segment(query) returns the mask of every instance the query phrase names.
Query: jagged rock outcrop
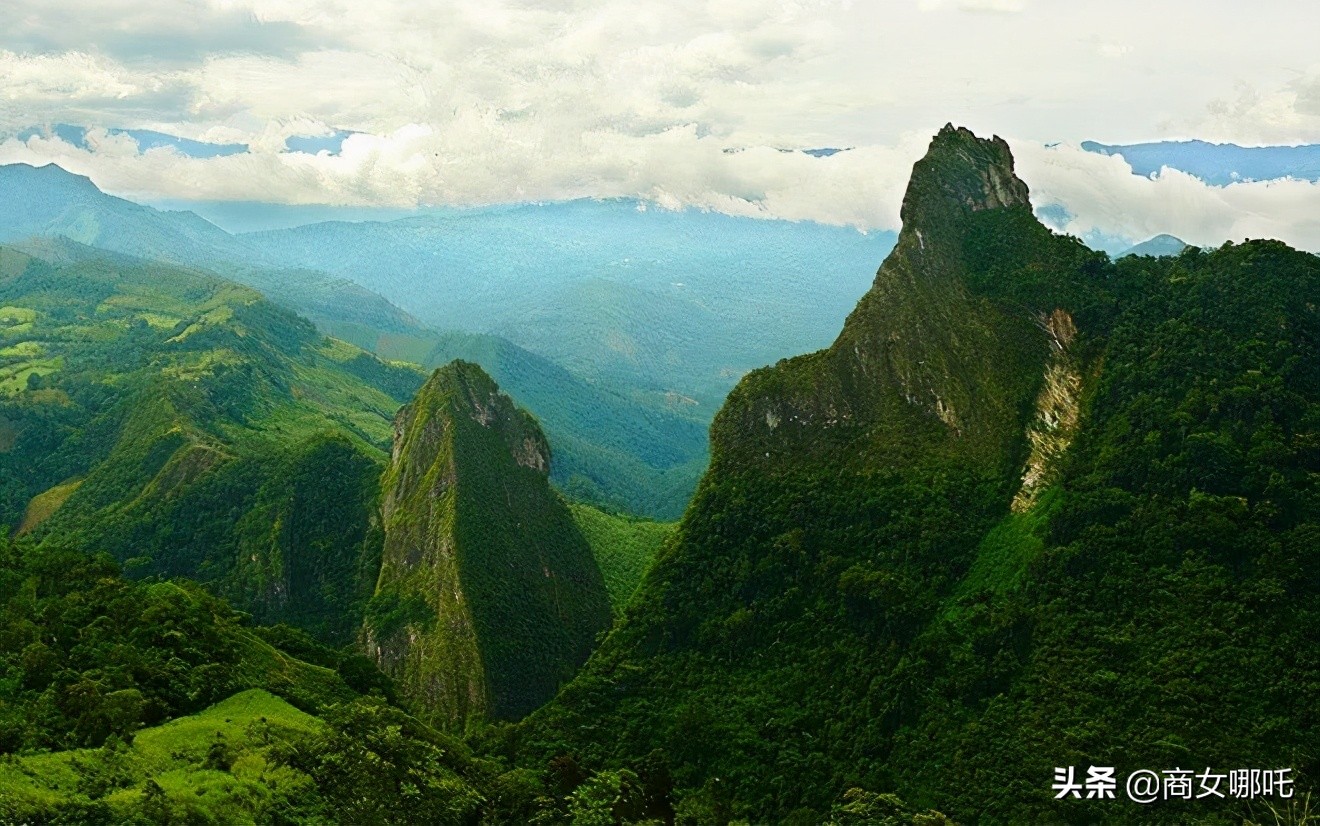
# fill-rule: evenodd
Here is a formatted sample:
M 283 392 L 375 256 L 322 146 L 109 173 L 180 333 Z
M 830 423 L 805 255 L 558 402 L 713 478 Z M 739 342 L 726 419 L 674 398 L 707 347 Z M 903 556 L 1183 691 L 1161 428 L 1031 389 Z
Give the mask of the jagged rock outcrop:
M 997 467 L 1018 451 L 1027 422 L 1022 413 L 1030 404 L 1050 353 L 1049 341 L 1027 312 L 971 288 L 978 274 L 994 267 L 970 229 L 986 211 L 1014 212 L 1031 221 L 1027 185 L 1014 175 L 1012 156 L 1002 138 L 984 140 L 950 124 L 936 135 L 926 156 L 916 164 L 902 207 L 903 226 L 895 249 L 880 267 L 871 290 L 861 299 L 832 348 L 752 373 L 730 396 L 712 431 L 714 462 L 730 457 L 739 462 L 749 455 L 773 462 L 777 454 L 800 462 L 802 452 L 832 451 L 847 442 L 869 461 L 905 461 L 934 449 Z M 894 438 L 896 431 L 916 438 Z
M 438 370 L 397 417 L 391 463 L 382 481 L 382 512 L 385 535 L 380 576 L 363 631 L 364 648 L 395 681 L 420 714 L 451 728 L 475 717 L 517 719 L 546 701 L 589 655 L 597 633 L 610 625 L 610 611 L 603 579 L 565 504 L 549 486 L 550 448 L 534 419 L 515 405 L 478 366 L 460 360 Z
M 1038 319 L 1039 325 L 1049 336 L 1052 348 L 1051 355 L 1035 405 L 1036 415 L 1026 433 L 1031 447 L 1023 474 L 1021 487 L 1012 502 L 1012 511 L 1019 513 L 1029 510 L 1036 502 L 1040 493 L 1057 475 L 1060 459 L 1071 444 L 1080 423 L 1080 404 L 1083 381 L 1078 360 L 1072 348 L 1077 332 L 1071 315 L 1061 308 L 1047 315 L 1043 314 Z

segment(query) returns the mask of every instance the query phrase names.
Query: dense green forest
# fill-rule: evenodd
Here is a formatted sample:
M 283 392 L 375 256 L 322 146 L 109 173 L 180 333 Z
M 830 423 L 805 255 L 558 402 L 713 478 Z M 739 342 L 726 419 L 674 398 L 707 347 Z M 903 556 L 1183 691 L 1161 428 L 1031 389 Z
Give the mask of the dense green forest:
M 122 258 L 80 255 L 59 267 L 0 247 L 4 375 L 3 505 L 11 535 L 0 570 L 0 729 L 0 822 L 418 822 L 523 822 L 530 814 L 609 811 L 611 774 L 585 791 L 543 783 L 545 772 L 509 771 L 412 716 L 436 717 L 434 707 L 396 688 L 357 644 L 367 620 L 366 640 L 402 608 L 388 578 L 377 588 L 383 552 L 390 548 L 381 489 L 396 493 L 401 466 L 389 475 L 398 408 L 406 401 L 431 422 L 460 411 L 449 446 L 464 478 L 453 539 L 470 554 L 464 595 L 485 635 L 488 679 L 523 691 L 518 662 L 544 660 L 540 645 L 509 642 L 509 623 L 525 626 L 533 641 L 553 642 L 568 588 L 584 588 L 590 622 L 569 642 L 571 661 L 555 665 L 537 703 L 572 675 L 619 603 L 633 590 L 669 527 L 564 501 L 548 484 L 549 448 L 536 425 L 474 365 L 451 365 L 436 376 L 462 375 L 464 392 L 482 390 L 445 411 L 425 391 L 413 398 L 424 377 L 417 367 L 385 363 L 349 344 L 321 337 L 310 325 L 245 288 L 204 274 Z M 510 562 L 533 547 L 552 568 L 548 524 L 526 520 L 535 499 L 576 555 L 552 593 L 555 610 L 543 620 L 522 613 L 527 604 L 493 567 L 493 539 L 513 529 L 503 552 Z M 509 429 L 483 448 L 484 417 L 495 405 Z M 520 488 L 520 500 L 492 513 L 489 503 Z M 608 591 L 596 559 L 611 572 Z
M 1005 142 L 946 126 L 912 172 L 898 243 L 831 347 L 747 374 L 711 425 L 710 466 L 677 527 L 570 500 L 574 486 L 554 487 L 555 438 L 476 364 L 455 360 L 430 374 L 333 339 L 249 289 L 209 275 L 126 259 L 86 257 L 55 264 L 0 247 L 0 515 L 12 531 L 0 557 L 0 823 L 781 823 L 818 824 L 1306 822 L 1320 728 L 1320 573 L 1314 556 L 1320 532 L 1320 259 L 1268 240 L 1115 261 L 1039 224 Z M 1055 800 L 1054 768 L 1175 769 L 1292 768 L 1297 800 Z M 433 367 L 444 348 L 417 337 L 409 357 Z M 687 462 L 659 428 L 655 454 Z
M 712 465 L 676 536 L 614 632 L 578 678 L 509 740 L 530 761 L 569 753 L 587 767 L 637 767 L 661 749 L 672 768 L 680 810 L 719 820 L 819 822 L 850 787 L 891 794 L 962 820 L 984 822 L 1236 822 L 1255 817 L 1245 801 L 1170 801 L 1142 809 L 1127 801 L 1053 800 L 1053 767 L 1291 767 L 1303 779 L 1314 776 L 1319 668 L 1311 653 L 1316 635 L 1317 425 L 1320 260 L 1275 242 L 1254 242 L 1164 259 L 1126 258 L 1116 264 L 1037 224 L 1005 146 L 947 128 L 913 172 L 899 244 L 832 348 L 752 374 L 735 390 L 712 429 Z
M 250 289 L 206 275 L 134 261 L 94 259 L 57 267 L 10 252 L 9 271 L 0 282 L 0 356 L 10 389 L 0 400 L 0 424 L 6 436 L 0 460 L 0 518 L 25 539 L 47 546 L 109 553 L 136 573 L 195 577 L 265 620 L 295 623 L 342 643 L 351 640 L 374 583 L 382 536 L 372 511 L 396 409 L 423 380 L 417 368 L 387 364 L 349 345 L 324 338 L 306 321 L 265 301 Z
M 7 271 L 0 283 L 0 372 L 8 388 L 0 401 L 0 520 L 28 541 L 113 555 L 135 575 L 181 575 L 201 581 L 264 621 L 292 623 L 339 645 L 354 640 L 376 583 L 384 534 L 376 509 L 396 412 L 421 385 L 425 376 L 416 366 L 380 360 L 349 344 L 320 336 L 311 325 L 241 286 L 204 274 L 123 258 L 82 256 L 60 267 L 0 247 Z M 573 512 L 599 524 L 601 511 L 582 505 Z
M 0 823 L 49 824 L 448 824 L 557 822 L 610 823 L 619 800 L 639 813 L 651 795 L 668 793 L 630 773 L 607 772 L 558 784 L 553 773 L 510 768 L 507 762 L 479 756 L 463 742 L 430 728 L 390 702 L 394 688 L 363 655 L 331 649 L 286 626 L 261 627 L 192 583 L 168 581 L 127 581 L 108 557 L 41 549 L 20 543 L 0 551 Z

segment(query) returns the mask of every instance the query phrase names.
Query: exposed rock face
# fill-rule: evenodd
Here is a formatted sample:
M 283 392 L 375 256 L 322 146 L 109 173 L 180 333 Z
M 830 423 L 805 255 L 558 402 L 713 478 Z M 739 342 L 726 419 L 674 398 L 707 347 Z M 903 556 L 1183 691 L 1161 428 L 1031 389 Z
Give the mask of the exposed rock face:
M 1014 451 L 1027 425 L 1020 412 L 1029 405 L 1049 351 L 1045 338 L 1026 314 L 1015 312 L 968 289 L 969 272 L 980 266 L 966 247 L 967 226 L 975 214 L 993 210 L 1015 210 L 1031 216 L 1027 185 L 1015 176 L 1009 147 L 1001 138 L 979 139 L 965 128 L 944 127 L 933 139 L 928 154 L 916 164 L 902 207 L 904 224 L 897 244 L 831 348 L 753 373 L 732 393 L 713 430 L 714 461 L 748 447 L 763 460 L 820 444 L 818 430 L 828 431 L 831 444 L 852 440 L 862 433 L 895 428 L 957 443 L 952 449 L 995 465 Z M 898 460 L 913 443 L 929 449 L 929 440 L 892 439 L 880 432 L 870 446 L 887 454 L 880 461 Z M 1032 379 L 1024 379 L 1017 366 L 1030 363 Z
M 949 204 L 957 204 L 974 211 L 995 208 L 1030 206 L 1028 187 L 1014 174 L 1014 163 L 1008 144 L 997 136 L 982 140 L 967 129 L 946 124 L 933 139 L 928 154 L 916 164 L 903 204 L 901 215 L 905 228 L 921 229 L 916 225 L 938 213 L 948 214 Z
M 1028 427 L 1027 434 L 1031 448 L 1022 479 L 1022 485 L 1012 503 L 1012 510 L 1019 513 L 1030 509 L 1045 486 L 1054 479 L 1060 458 L 1071 444 L 1080 423 L 1080 399 L 1084 380 L 1078 362 L 1071 350 L 1077 331 L 1070 314 L 1057 308 L 1053 313 L 1039 318 L 1039 324 L 1049 335 L 1052 348 L 1051 358 L 1044 375 L 1044 381 L 1035 403 L 1036 417 Z
M 452 729 L 475 717 L 518 719 L 547 700 L 588 656 L 597 633 L 609 625 L 610 611 L 603 579 L 567 508 L 548 484 L 550 449 L 534 418 L 517 408 L 478 366 L 458 361 L 438 370 L 396 418 L 392 461 L 381 486 L 385 538 L 380 577 L 363 632 L 363 644 L 421 714 Z

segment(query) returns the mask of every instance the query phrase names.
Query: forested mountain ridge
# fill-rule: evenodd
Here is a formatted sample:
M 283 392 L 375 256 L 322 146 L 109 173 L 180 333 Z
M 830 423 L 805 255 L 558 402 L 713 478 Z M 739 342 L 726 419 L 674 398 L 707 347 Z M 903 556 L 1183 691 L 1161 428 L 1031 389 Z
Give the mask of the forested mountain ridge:
M 187 267 L 201 267 L 260 290 L 271 298 L 315 320 L 365 324 L 395 332 L 416 329 L 417 322 L 377 295 L 349 281 L 295 266 L 273 271 L 252 266 L 246 259 L 254 254 L 243 241 L 190 212 L 163 211 L 102 193 L 89 179 L 68 172 L 52 163 L 38 168 L 19 163 L 0 166 L 0 243 L 24 244 L 33 239 L 67 239 L 78 244 L 144 259 Z
M 610 620 L 609 600 L 601 572 L 569 509 L 549 485 L 550 448 L 534 419 L 514 405 L 477 365 L 458 361 L 436 371 L 396 418 L 392 457 L 383 482 L 384 547 L 379 584 L 368 608 L 363 645 L 424 717 L 461 730 L 469 719 L 517 719 L 544 703 L 585 659 Z
M 567 370 L 559 364 L 492 334 L 431 330 L 377 294 L 344 277 L 309 270 L 306 261 L 269 267 L 252 263 L 258 255 L 249 237 L 232 235 L 190 213 L 161 211 L 102 193 L 91 181 L 52 165 L 36 168 L 21 164 L 0 165 L 0 242 L 59 267 L 112 260 L 125 267 L 171 264 L 203 277 L 221 277 L 254 287 L 272 301 L 309 319 L 324 333 L 356 345 L 389 361 L 409 361 L 429 370 L 459 358 L 477 362 L 537 416 L 556 446 L 555 483 L 578 499 L 654 518 L 677 519 L 685 506 L 706 463 L 706 430 L 713 408 L 679 396 L 633 396 L 629 384 L 593 383 Z M 428 284 L 425 269 L 416 273 L 417 284 Z M 480 313 L 459 314 L 469 322 L 480 321 Z M 445 292 L 451 301 L 463 293 Z
M 289 621 L 332 639 L 352 639 L 374 582 L 381 534 L 373 512 L 394 411 L 424 379 L 416 369 L 387 365 L 359 349 L 318 335 L 311 324 L 233 282 L 134 259 L 87 258 L 61 268 L 5 251 L 6 271 L 0 279 L 0 357 L 5 380 L 0 419 L 5 437 L 0 454 L 0 507 L 4 523 L 29 540 L 51 546 L 109 552 L 137 573 L 195 577 L 266 619 Z
M 1142 809 L 1124 801 L 1054 801 L 1054 766 L 1152 768 L 1286 765 L 1309 777 L 1319 716 L 1287 699 L 1316 696 L 1320 667 L 1300 653 L 1320 630 L 1312 548 L 1320 523 L 1318 432 L 1320 261 L 1271 241 L 1114 263 L 1036 222 L 1006 145 L 946 126 L 912 172 L 899 242 L 831 348 L 753 372 L 734 390 L 712 427 L 712 464 L 678 531 L 609 638 L 558 698 L 521 726 L 514 743 L 530 760 L 570 756 L 585 766 L 641 769 L 659 760 L 672 769 L 680 818 L 819 821 L 853 788 L 887 793 L 973 821 L 1239 822 L 1245 814 L 1232 802 L 1172 802 Z

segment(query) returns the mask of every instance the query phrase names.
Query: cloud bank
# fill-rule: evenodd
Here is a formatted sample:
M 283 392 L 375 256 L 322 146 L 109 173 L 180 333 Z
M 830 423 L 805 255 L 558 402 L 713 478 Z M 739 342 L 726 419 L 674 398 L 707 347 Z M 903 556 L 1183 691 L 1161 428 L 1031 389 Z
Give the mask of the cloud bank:
M 1051 222 L 1057 230 L 1082 237 L 1098 234 L 1138 241 L 1166 232 L 1196 246 L 1211 246 L 1253 238 L 1277 238 L 1303 250 L 1320 251 L 1320 183 L 1292 180 L 1237 183 L 1214 187 L 1189 174 L 1165 167 L 1159 174 L 1149 178 L 1132 174 L 1131 167 L 1120 157 L 1089 153 L 1076 146 L 1061 145 L 1047 148 L 1038 144 L 1020 143 L 1014 146 L 1018 171 L 1031 188 L 1033 204 L 1038 208 L 1059 205 L 1068 214 L 1065 221 Z
M 1167 231 L 1198 244 L 1263 233 L 1317 249 L 1315 186 L 1286 182 L 1212 188 L 1170 171 L 1152 181 L 1125 174 L 1121 160 L 1095 158 L 1070 147 L 1085 138 L 1116 142 L 1165 137 L 1320 142 L 1320 76 L 1305 16 L 1320 16 L 1283 0 L 1263 0 L 1248 17 L 1227 6 L 1173 0 L 1156 11 L 1148 3 L 1114 0 L 1101 15 L 1077 5 L 1013 0 L 918 0 L 894 5 L 831 0 L 681 0 L 657 5 L 618 0 L 442 0 L 426 4 L 324 0 L 112 0 L 92 5 L 72 0 L 15 0 L 0 10 L 0 162 L 58 163 L 114 193 L 145 200 L 229 200 L 400 207 L 617 196 L 646 197 L 663 205 L 873 228 L 894 228 L 905 179 L 933 132 L 947 120 L 1010 138 L 1038 206 L 1061 204 L 1070 215 L 1062 230 L 1140 238 Z M 124 129 L 155 131 L 191 140 L 248 145 L 248 152 L 213 158 L 193 158 L 168 145 L 140 146 Z M 30 128 L 61 123 L 89 127 L 85 147 Z M 298 139 L 345 136 L 337 152 L 288 151 L 288 146 L 318 146 Z M 824 158 L 791 151 L 824 147 L 851 148 Z

